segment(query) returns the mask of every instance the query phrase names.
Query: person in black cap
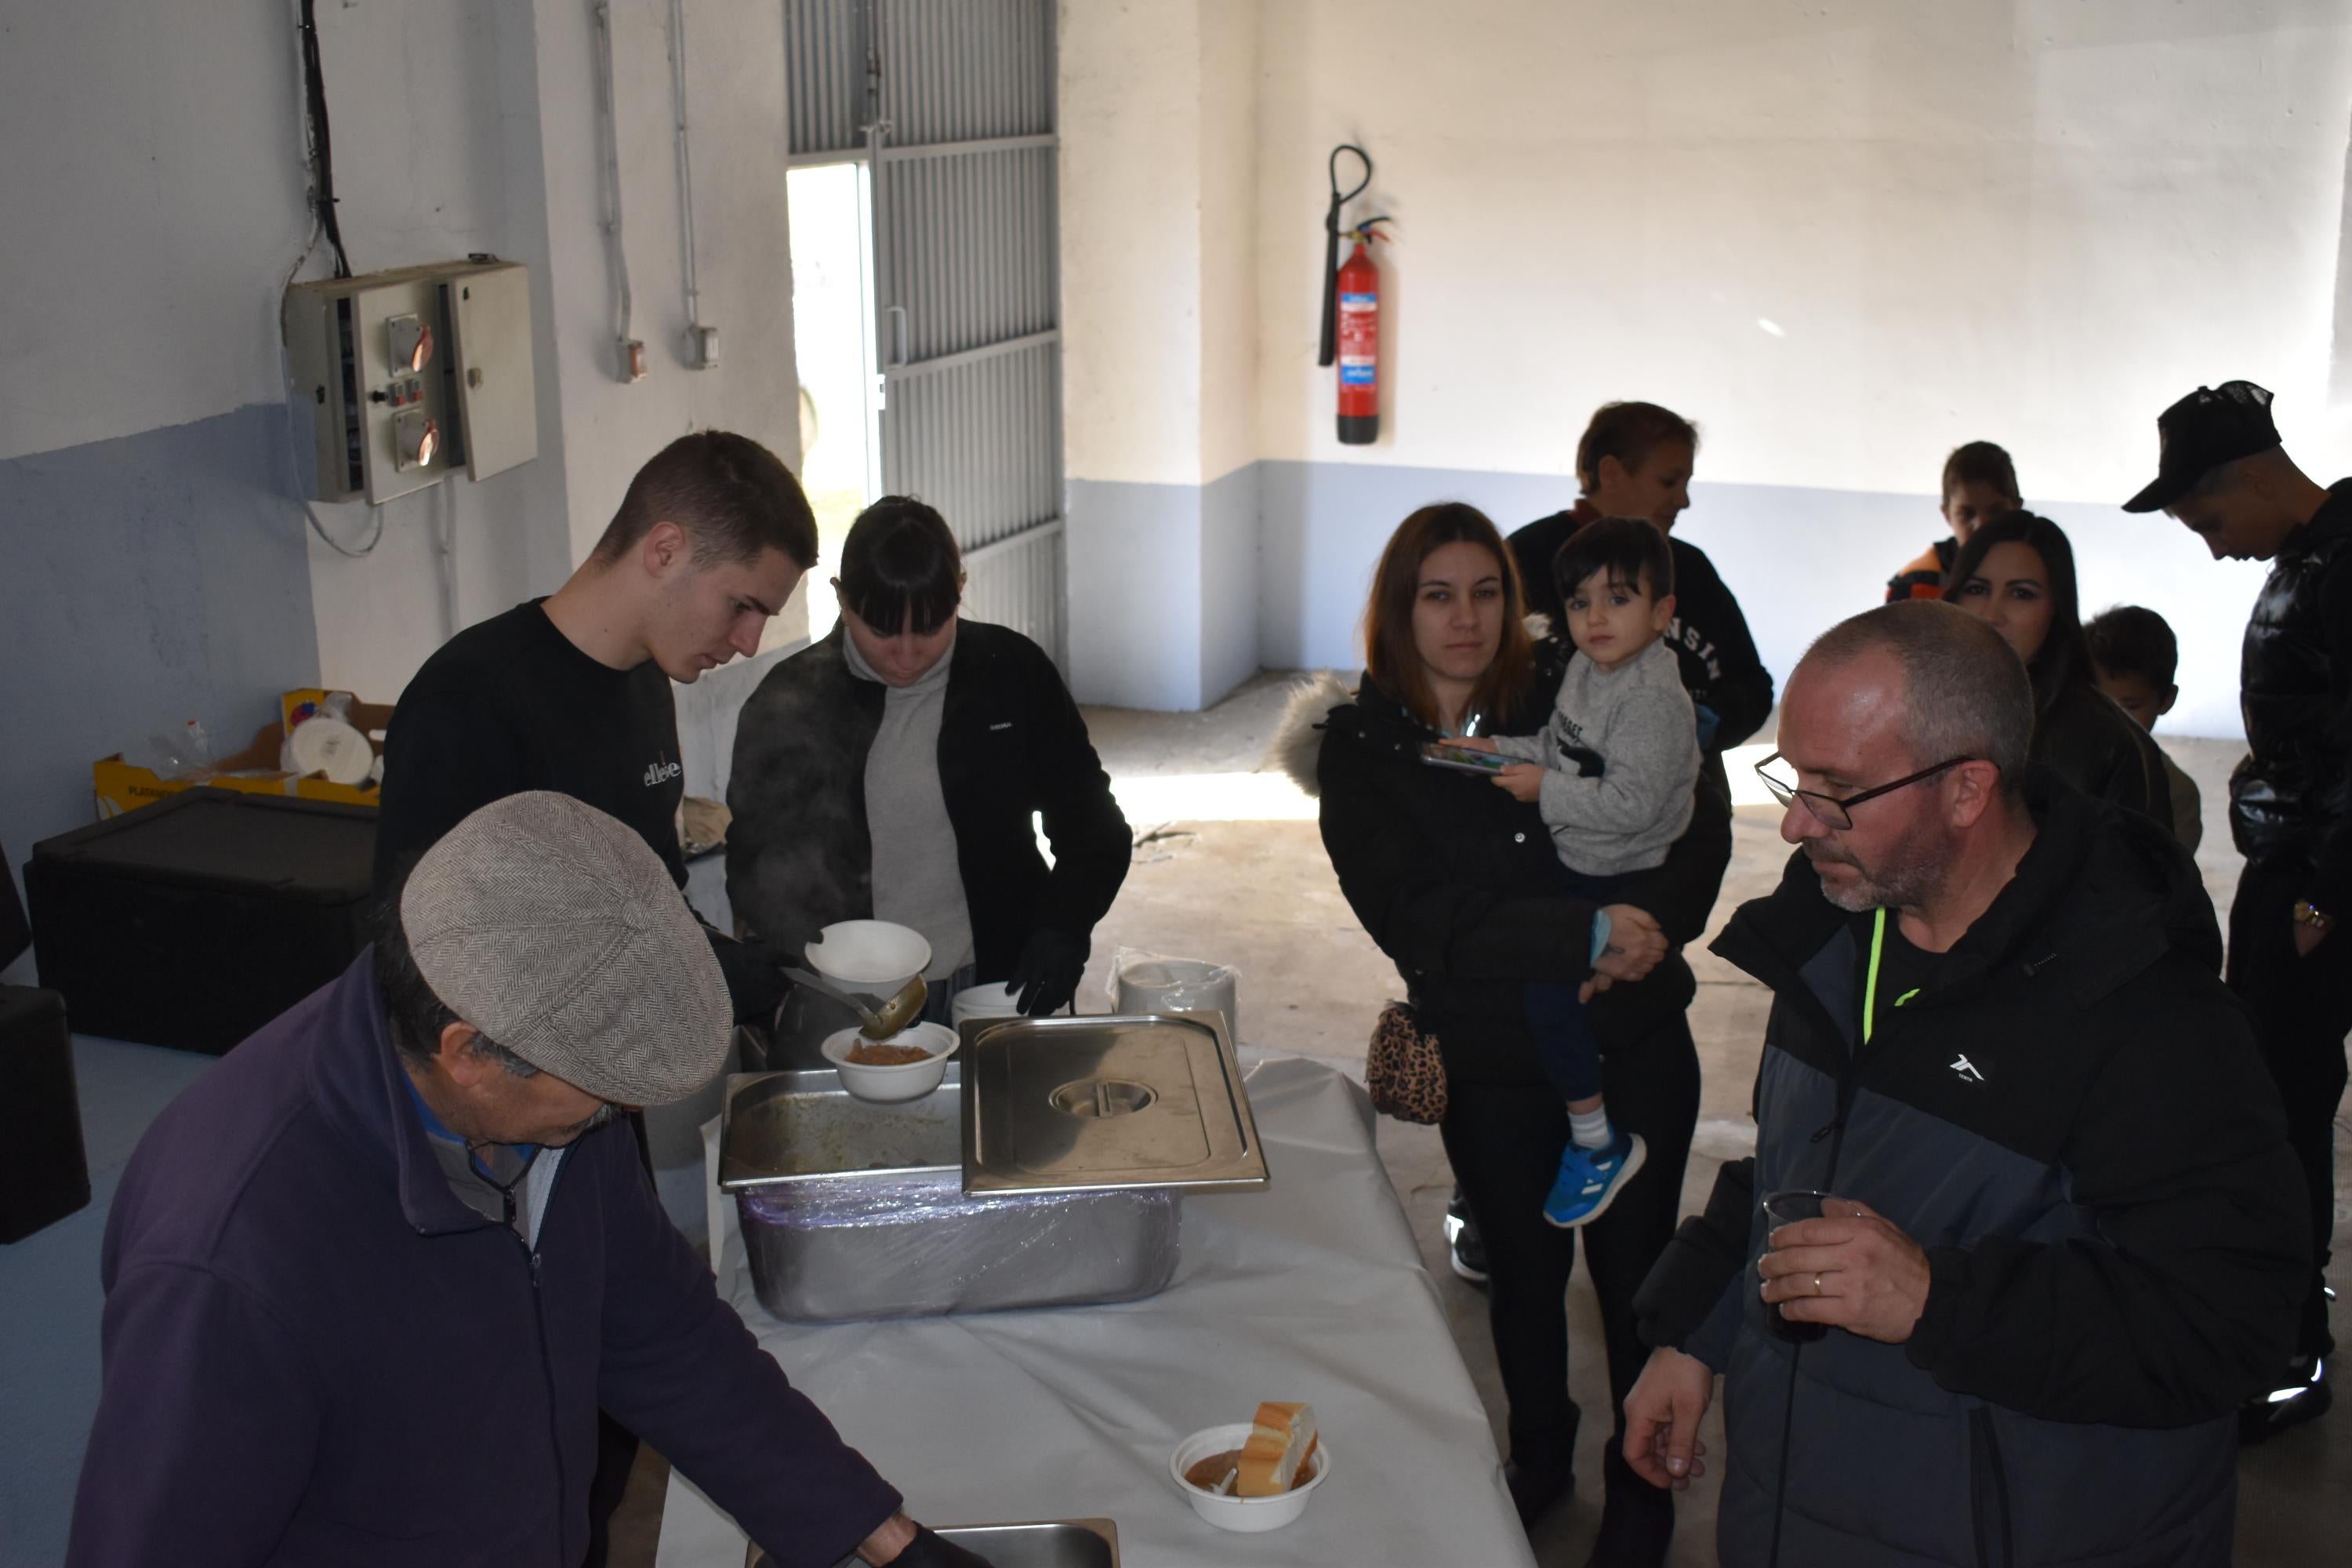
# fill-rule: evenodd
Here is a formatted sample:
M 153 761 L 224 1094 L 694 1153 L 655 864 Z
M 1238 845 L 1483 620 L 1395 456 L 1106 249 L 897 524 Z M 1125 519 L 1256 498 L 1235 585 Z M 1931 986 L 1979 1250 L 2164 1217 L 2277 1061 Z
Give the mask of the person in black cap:
M 2159 416 L 2159 476 L 2124 506 L 2130 512 L 2166 511 L 2202 538 L 2215 558 L 2266 560 L 2272 567 L 2253 609 L 2242 648 L 2242 704 L 2250 752 L 2231 777 L 2230 815 L 2234 842 L 2248 860 L 2231 913 L 2227 981 L 2259 1019 L 2263 1053 L 2286 1107 L 2290 1135 L 2308 1182 L 2317 1269 L 2305 1310 L 2297 1357 L 2281 1387 L 2244 1410 L 2241 1436 L 2250 1443 L 2325 1413 L 2331 1401 L 2324 1359 L 2332 1350 L 2324 1279 L 2335 1212 L 2332 1122 L 2347 1078 L 2344 1043 L 2352 1027 L 2352 971 L 2333 925 L 2352 911 L 2352 479 L 2323 489 L 2284 453 L 2270 411 L 2271 393 L 2244 380 L 2196 390 Z

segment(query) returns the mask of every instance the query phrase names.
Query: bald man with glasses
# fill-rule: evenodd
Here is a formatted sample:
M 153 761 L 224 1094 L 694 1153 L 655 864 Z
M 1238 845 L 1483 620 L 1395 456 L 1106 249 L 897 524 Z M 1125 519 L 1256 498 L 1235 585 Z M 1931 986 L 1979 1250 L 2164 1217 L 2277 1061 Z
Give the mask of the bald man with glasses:
M 1717 1545 L 1725 1564 L 2082 1561 L 2224 1564 L 2231 1560 L 2238 1402 L 2263 1385 L 2294 1337 L 2309 1247 L 2300 1181 L 2245 1015 L 2220 983 L 2220 931 L 2193 867 L 2159 824 L 2099 805 L 2027 760 L 2034 713 L 2025 670 L 1990 627 L 1947 605 L 1913 600 L 1856 616 L 1817 641 L 1786 687 L 1777 754 L 1759 768 L 1796 850 L 1778 891 L 1739 909 L 1714 949 L 1775 993 L 1754 1093 L 1757 1153 L 1724 1166 L 1705 1215 L 1687 1220 L 1636 1299 L 1652 1359 L 1627 1401 L 1626 1461 L 1656 1486 L 1684 1487 L 1705 1468 L 1696 1426 L 1724 1377 L 1727 1439 Z M 1822 1216 L 1770 1226 L 1759 1205 L 1802 1194 Z

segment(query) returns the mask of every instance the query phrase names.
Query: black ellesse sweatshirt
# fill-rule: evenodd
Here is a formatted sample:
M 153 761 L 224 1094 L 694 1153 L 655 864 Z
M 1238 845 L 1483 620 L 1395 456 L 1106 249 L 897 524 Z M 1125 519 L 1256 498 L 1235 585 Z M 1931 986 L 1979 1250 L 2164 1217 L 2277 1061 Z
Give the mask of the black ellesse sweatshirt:
M 474 810 L 512 794 L 541 789 L 571 795 L 633 828 L 661 858 L 682 890 L 688 874 L 676 823 L 685 787 L 671 681 L 650 659 L 626 671 L 611 669 L 572 644 L 534 599 L 460 632 L 427 659 L 402 694 L 386 732 L 375 859 L 376 890 L 386 893 L 438 838 Z M 772 1013 L 784 988 L 772 955 L 706 927 L 740 1020 Z
M 1676 614 L 1666 633 L 1695 705 L 1711 710 L 1718 721 L 1706 750 L 1717 753 L 1748 741 L 1769 716 L 1774 701 L 1773 678 L 1761 663 L 1739 605 L 1703 552 L 1685 541 L 1668 538 L 1675 577 Z M 1580 521 L 1573 510 L 1555 513 L 1516 531 L 1507 540 L 1525 584 L 1528 610 L 1549 616 L 1555 629 L 1564 632 L 1563 600 L 1553 580 L 1552 560 Z

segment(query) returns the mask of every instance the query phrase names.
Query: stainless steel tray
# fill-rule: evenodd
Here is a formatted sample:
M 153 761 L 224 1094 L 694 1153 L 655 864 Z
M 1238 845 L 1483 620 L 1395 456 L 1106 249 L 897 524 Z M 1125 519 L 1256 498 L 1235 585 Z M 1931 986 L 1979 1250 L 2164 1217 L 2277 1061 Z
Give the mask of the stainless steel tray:
M 996 1568 L 1118 1568 L 1119 1557 L 1116 1524 L 1107 1518 L 1069 1521 L 937 1528 L 937 1533 L 989 1561 Z M 747 1548 L 745 1568 L 770 1568 L 771 1561 L 755 1544 Z
M 735 1076 L 730 1079 L 721 1134 L 720 1184 L 733 1193 L 754 1289 L 768 1310 L 790 1321 L 827 1321 L 1098 1303 L 1148 1297 L 1167 1287 L 1178 1262 L 1181 1207 L 1168 1190 L 967 1195 L 960 1159 L 960 1090 L 951 1080 L 925 1100 L 885 1106 L 856 1100 L 828 1070 Z
M 1197 1011 L 1168 1014 L 973 1020 L 962 1026 L 962 1160 L 965 1189 L 971 1194 L 1068 1193 L 1151 1187 L 1212 1192 L 1263 1189 L 1269 1182 L 1266 1163 L 1223 1013 Z

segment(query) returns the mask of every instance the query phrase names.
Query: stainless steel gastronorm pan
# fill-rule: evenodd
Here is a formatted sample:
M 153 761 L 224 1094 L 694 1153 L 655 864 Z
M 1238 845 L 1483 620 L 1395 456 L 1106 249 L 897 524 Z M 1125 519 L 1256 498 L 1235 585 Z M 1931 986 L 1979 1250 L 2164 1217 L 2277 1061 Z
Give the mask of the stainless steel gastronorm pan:
M 793 1321 L 840 1321 L 1097 1303 L 1155 1295 L 1171 1279 L 1178 1258 L 1179 1199 L 1168 1189 L 965 1196 L 958 1079 L 953 1063 L 947 1081 L 924 1100 L 876 1105 L 849 1097 L 831 1070 L 737 1075 L 730 1081 L 721 1134 L 719 1184 L 733 1193 L 755 1290 L 769 1311 Z
M 1116 1524 L 1107 1518 L 1073 1521 L 939 1528 L 937 1533 L 987 1560 L 995 1568 L 1118 1568 L 1119 1559 Z M 771 1561 L 755 1544 L 748 1549 L 745 1568 L 770 1568 Z

